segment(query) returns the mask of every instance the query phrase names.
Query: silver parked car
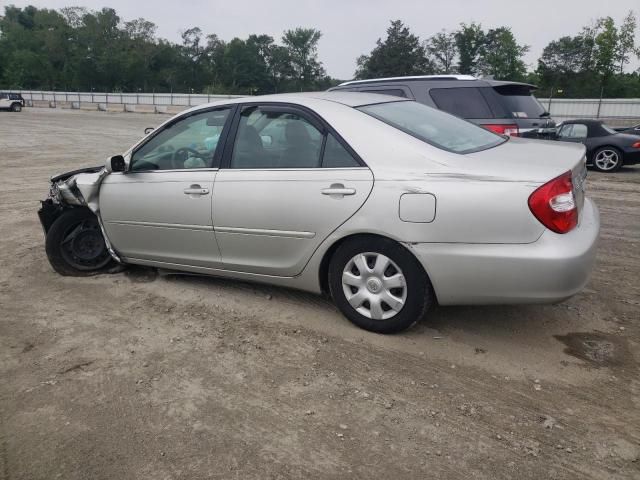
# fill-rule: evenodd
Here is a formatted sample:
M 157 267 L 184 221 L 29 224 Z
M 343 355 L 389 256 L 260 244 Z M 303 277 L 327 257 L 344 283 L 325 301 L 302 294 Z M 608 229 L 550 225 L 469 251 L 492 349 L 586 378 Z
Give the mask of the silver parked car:
M 557 302 L 575 294 L 585 285 L 594 259 L 599 228 L 598 210 L 584 194 L 586 172 L 584 146 L 505 137 L 414 101 L 384 95 L 342 92 L 326 92 L 243 98 L 195 107 L 165 122 L 124 153 L 108 160 L 105 167 L 81 170 L 53 177 L 50 195 L 39 212 L 46 234 L 46 251 L 54 269 L 64 275 L 78 275 L 105 269 L 115 262 L 256 281 L 330 294 L 344 315 L 362 328 L 385 333 L 403 330 L 420 319 L 431 305 L 487 304 Z

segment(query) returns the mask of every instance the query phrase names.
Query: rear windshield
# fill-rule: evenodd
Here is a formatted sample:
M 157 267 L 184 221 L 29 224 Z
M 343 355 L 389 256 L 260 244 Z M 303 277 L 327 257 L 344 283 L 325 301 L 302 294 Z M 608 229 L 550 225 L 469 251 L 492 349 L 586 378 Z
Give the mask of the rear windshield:
M 457 153 L 469 153 L 486 149 L 496 146 L 506 141 L 506 138 L 484 129 L 476 125 L 446 113 L 414 101 L 403 101 L 369 105 L 358 107 L 359 110 L 380 120 L 425 142 L 445 150 Z
M 505 106 L 514 118 L 540 118 L 545 111 L 545 109 L 535 97 L 530 93 L 530 87 L 518 85 L 506 85 L 493 88 L 502 98 Z

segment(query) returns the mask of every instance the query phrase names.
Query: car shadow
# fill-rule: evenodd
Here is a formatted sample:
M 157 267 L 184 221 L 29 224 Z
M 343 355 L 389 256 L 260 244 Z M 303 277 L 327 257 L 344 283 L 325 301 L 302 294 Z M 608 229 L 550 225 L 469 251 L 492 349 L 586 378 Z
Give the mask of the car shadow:
M 515 346 L 520 345 L 528 346 L 540 342 L 555 342 L 553 335 L 567 332 L 568 306 L 562 305 L 549 305 L 433 307 L 423 319 L 411 329 L 392 336 L 401 341 L 402 337 L 416 341 L 433 337 L 450 339 L 480 348 L 489 344 L 504 342 Z M 203 275 L 193 275 L 163 271 L 157 277 L 152 269 L 134 266 L 131 273 L 126 274 L 130 281 L 143 284 L 157 279 L 163 279 L 196 289 L 215 290 L 218 298 L 231 299 L 234 306 L 256 309 L 281 313 L 291 313 L 285 321 L 289 323 L 294 322 L 297 326 L 327 333 L 331 331 L 346 337 L 363 334 L 372 335 L 351 324 L 327 297 L 289 288 Z

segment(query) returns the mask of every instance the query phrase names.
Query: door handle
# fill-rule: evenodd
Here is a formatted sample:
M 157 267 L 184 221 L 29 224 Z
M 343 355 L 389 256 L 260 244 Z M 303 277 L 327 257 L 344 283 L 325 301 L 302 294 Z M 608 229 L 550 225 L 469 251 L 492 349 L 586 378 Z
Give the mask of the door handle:
M 323 195 L 338 196 L 353 195 L 356 193 L 356 189 L 346 187 L 342 184 L 333 184 L 328 188 L 322 189 L 321 192 Z
M 205 188 L 202 188 L 199 184 L 195 184 L 190 186 L 190 187 L 183 190 L 184 194 L 189 195 L 205 195 L 209 193 L 209 189 Z

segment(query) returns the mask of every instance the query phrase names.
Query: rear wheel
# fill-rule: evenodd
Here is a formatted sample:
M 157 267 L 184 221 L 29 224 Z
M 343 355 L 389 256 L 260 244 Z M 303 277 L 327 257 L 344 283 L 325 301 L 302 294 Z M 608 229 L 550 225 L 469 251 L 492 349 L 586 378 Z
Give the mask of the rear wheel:
M 593 167 L 600 172 L 611 172 L 616 171 L 622 167 L 623 161 L 622 152 L 615 147 L 605 146 L 607 147 L 602 147 L 596 150 L 593 155 Z
M 387 239 L 371 237 L 362 237 L 347 241 L 339 247 L 331 259 L 329 266 L 329 286 L 334 301 L 343 314 L 356 325 L 364 329 L 379 333 L 394 333 L 408 328 L 422 318 L 433 302 L 433 293 L 428 277 L 421 266 L 409 251 L 397 243 Z
M 103 235 L 95 215 L 88 208 L 74 208 L 65 212 L 53 223 L 46 236 L 46 252 L 49 260 L 54 270 L 62 275 L 71 276 L 87 276 L 102 270 L 113 261 L 106 247 Z
M 11 111 L 16 112 L 20 112 L 22 109 L 22 105 L 18 103 L 13 103 L 11 106 Z

